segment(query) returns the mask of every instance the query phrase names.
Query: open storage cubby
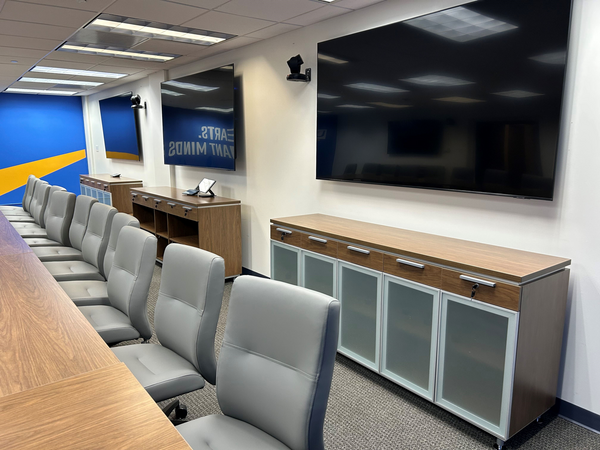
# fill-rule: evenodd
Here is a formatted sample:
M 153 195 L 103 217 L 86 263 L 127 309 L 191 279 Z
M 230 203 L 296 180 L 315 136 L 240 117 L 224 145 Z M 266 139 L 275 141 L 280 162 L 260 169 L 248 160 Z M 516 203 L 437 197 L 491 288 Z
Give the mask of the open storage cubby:
M 162 261 L 164 256 L 164 252 L 166 248 L 169 243 L 168 239 L 165 238 L 159 235 L 158 237 L 157 235 L 157 260 L 158 258 L 161 262 Z
M 151 208 L 136 204 L 133 204 L 133 215 L 139 220 L 141 228 L 154 234 L 156 229 L 155 223 L 154 216 L 154 210 Z
M 169 238 L 174 242 L 197 247 L 199 246 L 198 223 L 194 221 L 178 217 L 179 216 L 169 215 L 168 220 Z
M 158 236 L 162 236 L 164 239 L 169 237 L 168 231 L 167 218 L 167 214 L 163 212 L 158 210 L 154 210 L 155 226 L 155 231 Z

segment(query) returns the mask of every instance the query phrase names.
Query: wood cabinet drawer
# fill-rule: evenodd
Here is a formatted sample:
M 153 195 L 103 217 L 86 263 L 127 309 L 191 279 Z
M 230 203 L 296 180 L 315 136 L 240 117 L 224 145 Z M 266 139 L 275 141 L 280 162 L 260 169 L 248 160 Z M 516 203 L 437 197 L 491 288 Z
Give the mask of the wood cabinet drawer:
M 198 221 L 198 209 L 187 205 L 183 205 L 178 203 L 169 201 L 165 199 L 161 199 L 163 200 L 157 205 L 157 209 L 168 213 L 174 215 L 194 221 Z
M 132 203 L 141 204 L 142 204 L 141 194 L 133 192 L 131 194 L 131 199 Z
M 316 236 L 309 234 L 300 233 L 301 244 L 302 248 L 311 251 L 335 258 L 337 257 L 338 242 L 330 239 Z
M 402 258 L 384 253 L 383 258 L 383 271 L 388 274 L 437 288 L 441 288 L 441 281 L 442 271 L 441 267 L 425 264 L 405 258 Z
M 271 225 L 271 239 L 291 245 L 301 247 L 302 243 L 301 238 L 302 233 L 281 226 L 275 225 Z
M 343 243 L 338 243 L 338 258 L 352 263 L 370 268 L 375 270 L 382 271 L 383 269 L 383 253 L 355 245 Z
M 494 284 L 494 287 L 488 286 L 482 283 L 478 283 L 479 287 L 476 289 L 474 299 L 480 301 L 516 311 L 520 310 L 520 303 L 521 287 L 486 279 L 485 277 L 468 275 L 457 271 L 442 269 L 442 290 L 454 293 L 470 299 L 473 287 L 478 280 Z M 470 280 L 460 279 L 461 276 L 470 278 Z
M 153 199 L 149 196 L 144 194 L 138 193 L 132 193 L 133 202 L 139 204 L 152 208 L 154 207 Z

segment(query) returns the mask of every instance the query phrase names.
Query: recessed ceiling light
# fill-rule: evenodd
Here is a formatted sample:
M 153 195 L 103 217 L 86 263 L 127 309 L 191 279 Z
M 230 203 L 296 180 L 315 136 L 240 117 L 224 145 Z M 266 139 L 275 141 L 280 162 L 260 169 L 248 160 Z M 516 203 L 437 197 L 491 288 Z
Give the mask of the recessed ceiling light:
M 340 96 L 331 95 L 323 93 L 318 93 L 317 97 L 323 99 L 333 99 L 340 98 Z
M 392 93 L 409 92 L 405 90 L 398 88 L 380 85 L 368 83 L 355 83 L 344 86 L 356 89 L 371 91 L 382 93 Z
M 463 85 L 474 84 L 474 82 L 464 80 L 445 76 L 437 75 L 427 75 L 423 76 L 404 79 L 401 80 L 408 82 L 421 85 L 438 86 L 454 86 Z
M 557 52 L 549 53 L 528 58 L 538 62 L 547 63 L 545 64 L 564 65 L 566 62 L 566 51 L 561 51 Z
M 545 95 L 543 94 L 537 93 L 521 90 L 511 90 L 509 91 L 497 92 L 493 94 L 503 96 L 515 98 L 524 98 Z
M 344 64 L 348 63 L 348 61 L 331 56 L 320 53 L 318 55 L 318 59 L 321 60 L 337 64 Z
M 369 104 L 383 107 L 390 108 L 395 108 L 399 109 L 402 108 L 408 108 L 412 106 L 413 105 L 394 104 L 382 102 L 369 102 Z
M 462 103 L 474 103 L 485 102 L 482 100 L 463 97 L 458 97 L 454 96 L 456 97 L 451 97 L 437 98 L 433 100 L 435 100 L 447 102 Z
M 185 89 L 204 92 L 208 92 L 214 90 L 219 89 L 219 87 L 215 87 L 199 85 L 171 80 L 163 83 L 164 84 L 180 88 Z
M 101 48 L 82 45 L 77 45 L 66 43 L 57 50 L 64 51 L 69 51 L 79 53 L 106 56 L 112 56 L 132 59 L 147 60 L 161 62 L 165 62 L 180 56 L 181 55 L 170 55 L 151 52 L 143 52 L 127 50 L 122 50 L 111 48 Z
M 518 27 L 507 23 L 475 12 L 460 6 L 413 19 L 405 21 L 406 24 L 416 27 L 440 36 L 449 39 L 459 42 L 465 42 L 517 28 Z
M 59 74 L 79 76 L 84 76 L 100 78 L 113 78 L 115 79 L 124 77 L 128 75 L 128 74 L 94 71 L 63 68 L 51 67 L 40 66 L 36 66 L 29 71 L 31 72 L 50 73 Z
M 26 77 L 22 77 L 19 81 L 23 82 L 27 82 L 47 84 L 61 84 L 68 85 L 89 86 L 93 86 L 93 87 L 101 85 L 105 83 L 98 82 L 82 81 L 73 80 L 55 79 L 36 78 Z
M 337 105 L 337 107 L 341 108 L 356 109 L 373 109 L 373 107 L 364 105 L 345 104 L 341 105 Z
M 226 113 L 233 112 L 233 108 L 225 108 L 207 107 L 197 107 L 196 110 L 203 110 L 219 112 Z
M 164 94 L 174 96 L 181 96 L 185 95 L 185 94 L 178 92 L 165 89 L 161 89 L 161 93 Z
M 8 88 L 3 92 L 14 93 L 36 94 L 57 95 L 73 95 L 78 93 L 75 91 L 62 91 L 46 90 L 30 89 L 12 88 Z

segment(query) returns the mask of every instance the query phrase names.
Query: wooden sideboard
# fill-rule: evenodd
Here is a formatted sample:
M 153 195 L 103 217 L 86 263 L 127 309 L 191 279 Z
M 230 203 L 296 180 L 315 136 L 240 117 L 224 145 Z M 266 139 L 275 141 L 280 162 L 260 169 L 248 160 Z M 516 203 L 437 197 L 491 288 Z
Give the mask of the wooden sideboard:
M 271 275 L 274 279 L 311 288 L 339 298 L 341 305 L 339 352 L 496 436 L 500 445 L 553 406 L 556 398 L 568 286 L 570 259 L 561 258 L 318 214 L 271 219 Z
M 149 187 L 147 188 L 132 188 L 130 197 L 134 216 L 140 221 L 141 228 L 155 234 L 158 240 L 158 257 L 161 261 L 167 245 L 172 242 L 198 247 L 223 257 L 225 261 L 225 277 L 239 276 L 242 270 L 241 253 L 241 201 L 218 196 L 207 198 L 183 195 L 183 190 L 170 187 Z
M 120 212 L 132 214 L 132 210 L 130 196 L 130 189 L 144 186 L 142 180 L 124 177 L 113 177 L 108 174 L 96 174 L 94 175 L 84 174 L 80 176 L 81 193 L 96 198 L 101 202 L 115 207 Z

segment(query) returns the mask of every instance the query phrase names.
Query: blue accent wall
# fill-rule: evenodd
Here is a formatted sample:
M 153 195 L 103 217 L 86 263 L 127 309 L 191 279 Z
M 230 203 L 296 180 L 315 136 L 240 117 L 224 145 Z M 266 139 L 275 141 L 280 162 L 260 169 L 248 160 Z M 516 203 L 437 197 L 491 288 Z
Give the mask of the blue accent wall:
M 86 147 L 81 97 L 63 97 L 59 96 L 0 93 L 0 169 L 35 161 L 84 149 Z M 63 168 L 42 178 L 52 184 L 57 184 L 74 193 L 79 194 L 79 174 L 88 173 L 87 158 Z M 24 193 L 24 186 L 0 196 L 0 204 L 20 204 Z

